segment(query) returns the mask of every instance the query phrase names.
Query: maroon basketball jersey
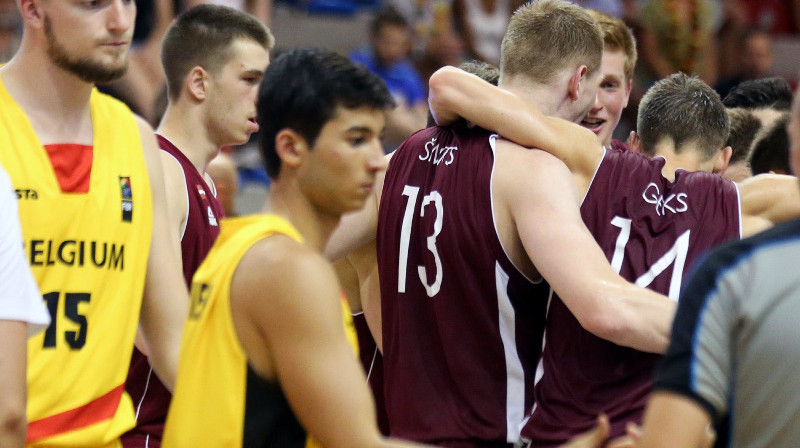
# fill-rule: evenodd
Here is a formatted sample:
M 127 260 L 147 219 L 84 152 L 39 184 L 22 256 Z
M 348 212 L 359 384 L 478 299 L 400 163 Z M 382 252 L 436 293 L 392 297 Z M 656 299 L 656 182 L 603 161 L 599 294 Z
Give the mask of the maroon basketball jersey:
M 193 275 L 210 250 L 219 233 L 218 221 L 224 217 L 224 211 L 214 192 L 207 184 L 202 174 L 196 169 L 185 155 L 164 137 L 156 135 L 161 150 L 171 155 L 181 166 L 186 182 L 188 211 L 181 239 L 181 243 L 183 270 L 186 283 L 189 286 Z M 154 448 L 159 447 L 171 395 L 158 379 L 149 364 L 146 356 L 135 348 L 125 390 L 130 394 L 136 410 L 137 426 L 121 438 L 125 448 L 149 447 Z
M 547 289 L 526 279 L 512 264 L 500 243 L 493 218 L 491 183 L 494 166 L 494 136 L 484 130 L 455 126 L 427 128 L 412 135 L 395 153 L 387 170 L 379 212 L 377 246 L 379 272 L 381 281 L 385 395 L 391 435 L 400 438 L 452 446 L 502 446 L 518 440 L 521 422 L 531 403 L 532 378 L 540 350 Z
M 610 143 L 610 147 L 611 149 L 620 150 L 630 150 L 630 148 L 628 144 L 619 140 L 615 139 L 612 139 Z
M 373 394 L 375 404 L 378 428 L 384 436 L 389 436 L 389 427 L 388 418 L 386 412 L 384 396 L 383 367 L 383 358 L 371 333 L 363 312 L 353 315 L 353 321 L 358 340 L 359 352 L 360 361 L 367 377 L 368 383 Z
M 682 281 L 694 261 L 710 248 L 740 235 L 740 211 L 738 191 L 734 183 L 710 173 L 678 170 L 673 183 L 660 174 L 665 161 L 661 158 L 651 159 L 637 153 L 613 149 L 607 151 L 597 171 L 581 207 L 582 218 L 617 272 L 627 280 L 664 294 L 677 301 Z M 522 435 L 532 441 L 531 447 L 554 447 L 591 427 L 600 413 L 606 413 L 612 421 L 612 436 L 623 435 L 626 421 L 640 422 L 651 384 L 655 365 L 661 357 L 620 346 L 599 338 L 584 330 L 557 295 L 553 294 L 549 307 L 542 360 L 535 388 L 535 407 Z

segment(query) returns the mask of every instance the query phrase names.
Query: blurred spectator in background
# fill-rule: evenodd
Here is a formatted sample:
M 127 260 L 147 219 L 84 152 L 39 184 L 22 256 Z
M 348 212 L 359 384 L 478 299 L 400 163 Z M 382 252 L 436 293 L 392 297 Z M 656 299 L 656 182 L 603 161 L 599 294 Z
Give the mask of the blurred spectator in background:
M 717 77 L 715 24 L 721 13 L 719 2 L 711 0 L 648 0 L 641 10 L 640 19 L 642 28 L 641 43 L 641 53 L 646 64 L 642 64 L 645 86 L 676 72 L 683 72 L 687 74 L 698 74 L 708 85 L 714 85 Z
M 721 174 L 724 178 L 737 182 L 739 182 L 752 176 L 752 171 L 750 165 L 750 152 L 752 144 L 761 127 L 760 121 L 756 118 L 747 110 L 743 108 L 726 109 L 730 123 L 730 133 L 725 145 L 732 148 L 732 154 L 728 166 Z
M 601 12 L 616 18 L 631 17 L 635 16 L 636 4 L 636 0 L 567 0 L 584 8 Z
M 749 28 L 754 28 L 761 29 L 773 34 L 792 34 L 800 31 L 800 0 L 728 0 L 738 3 L 744 11 L 744 16 L 749 19 L 748 24 Z
M 756 137 L 753 147 L 750 162 L 753 175 L 765 173 L 788 174 L 792 174 L 789 156 L 789 139 L 787 127 L 791 114 L 790 112 L 782 112 L 780 117 L 768 126 L 763 128 Z
M 395 100 L 398 106 L 387 115 L 384 143 L 387 152 L 392 150 L 414 132 L 424 127 L 427 115 L 427 99 L 425 85 L 408 58 L 411 49 L 412 31 L 407 20 L 392 7 L 387 7 L 377 13 L 370 27 L 370 46 L 351 53 L 350 57 L 353 61 L 363 64 L 372 72 L 382 78 Z
M 495 65 L 500 65 L 500 47 L 512 13 L 525 2 L 521 0 L 453 0 L 453 18 L 457 31 L 463 36 L 469 57 Z
M 14 54 L 19 46 L 21 33 L 21 18 L 13 0 L 0 0 L 0 64 L 7 62 Z
M 427 45 L 435 33 L 452 26 L 452 9 L 450 0 L 388 0 L 388 4 L 406 19 L 413 32 L 412 45 L 412 51 L 413 55 L 418 57 L 424 53 Z
M 740 33 L 736 47 L 739 48 L 737 70 L 729 76 L 719 81 L 715 89 L 724 99 L 732 89 L 743 81 L 758 79 L 763 78 L 769 75 L 774 60 L 772 50 L 772 37 L 769 33 L 759 30 L 747 30 Z
M 444 66 L 457 66 L 463 62 L 466 58 L 465 46 L 463 40 L 454 28 L 449 22 L 446 26 L 432 30 L 426 45 L 424 53 L 416 59 L 415 65 L 420 75 L 423 80 L 428 80 L 435 71 Z

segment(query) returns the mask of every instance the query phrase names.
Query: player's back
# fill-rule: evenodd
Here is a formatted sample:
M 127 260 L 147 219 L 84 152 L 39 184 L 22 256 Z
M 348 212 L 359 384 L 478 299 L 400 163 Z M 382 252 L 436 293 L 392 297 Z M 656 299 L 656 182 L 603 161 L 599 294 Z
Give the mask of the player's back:
M 493 217 L 491 186 L 494 164 L 494 136 L 483 130 L 456 126 L 427 128 L 413 135 L 396 151 L 387 171 L 379 211 L 377 250 L 381 284 L 386 403 L 392 436 L 425 442 L 488 441 L 500 445 L 518 440 L 521 420 L 532 402 L 529 392 L 535 365 L 539 355 L 544 312 L 544 284 L 534 285 L 513 266 L 499 241 Z
M 740 235 L 740 213 L 738 193 L 735 184 L 711 173 L 678 171 L 673 183 L 661 175 L 664 159 L 651 159 L 636 153 L 613 149 L 607 150 L 581 206 L 582 218 L 611 263 L 613 269 L 626 279 L 664 294 L 677 301 L 682 280 L 694 261 L 710 248 Z M 597 337 L 583 329 L 558 296 L 554 294 L 549 305 L 541 370 L 535 389 L 536 406 L 522 434 L 533 441 L 532 446 L 556 446 L 592 426 L 599 412 L 608 414 L 612 422 L 612 436 L 624 433 L 625 421 L 640 421 L 651 386 L 653 371 L 660 356 L 622 347 Z

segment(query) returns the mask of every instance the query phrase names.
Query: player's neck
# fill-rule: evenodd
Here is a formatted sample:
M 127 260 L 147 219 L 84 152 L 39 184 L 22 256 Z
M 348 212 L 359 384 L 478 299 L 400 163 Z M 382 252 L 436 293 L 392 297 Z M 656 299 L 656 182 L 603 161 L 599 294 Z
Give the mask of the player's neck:
M 524 84 L 515 80 L 507 83 L 502 86 L 505 90 L 510 91 L 527 103 L 540 110 L 543 114 L 548 116 L 555 115 L 561 102 L 560 96 L 556 95 L 552 87 L 544 85 Z
M 92 126 L 89 100 L 93 85 L 82 80 L 73 74 L 60 68 L 53 63 L 43 50 L 39 52 L 21 49 L 10 62 L 0 69 L 0 76 L 8 92 L 19 106 L 24 110 L 35 130 L 42 144 L 59 143 L 67 143 L 92 144 Z
M 682 169 L 690 172 L 697 171 L 711 171 L 704 166 L 698 152 L 690 148 L 684 148 L 678 152 L 672 143 L 662 141 L 656 145 L 655 155 L 665 158 L 666 162 L 662 170 L 663 176 L 673 182 L 676 169 Z
M 321 252 L 323 251 L 332 233 L 340 222 L 341 215 L 334 215 L 321 210 L 312 203 L 302 192 L 295 179 L 280 179 L 273 181 L 270 187 L 268 199 L 265 208 L 266 212 L 279 215 L 289 220 L 303 237 L 307 245 Z
M 199 173 L 204 174 L 208 163 L 219 153 L 220 147 L 213 142 L 209 136 L 206 128 L 203 124 L 202 117 L 196 116 L 199 111 L 187 110 L 179 105 L 170 102 L 156 131 L 156 132 L 169 140 L 186 156 Z

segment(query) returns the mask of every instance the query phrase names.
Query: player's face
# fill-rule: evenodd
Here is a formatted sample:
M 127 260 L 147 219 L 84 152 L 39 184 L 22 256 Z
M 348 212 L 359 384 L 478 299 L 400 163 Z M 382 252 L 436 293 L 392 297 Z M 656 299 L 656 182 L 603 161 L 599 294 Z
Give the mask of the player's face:
M 212 74 L 205 105 L 208 121 L 209 135 L 217 146 L 239 145 L 247 142 L 252 133 L 258 131 L 256 119 L 256 103 L 260 84 L 269 61 L 268 51 L 261 45 L 250 39 L 236 39 L 229 49 L 231 57 L 216 73 Z
M 105 83 L 121 77 L 127 69 L 127 54 L 133 34 L 133 28 L 136 12 L 136 6 L 133 0 L 53 0 L 40 3 L 43 16 L 43 30 L 47 47 L 47 53 L 52 62 L 61 68 L 72 73 L 87 82 L 98 83 Z
M 339 215 L 362 208 L 366 200 L 372 192 L 377 174 L 386 168 L 380 136 L 384 127 L 384 115 L 382 111 L 369 108 L 349 109 L 340 106 L 332 119 L 324 125 L 312 149 L 308 154 L 308 160 L 303 170 L 305 186 L 304 191 L 315 205 L 327 213 L 334 215 Z
M 618 124 L 623 110 L 627 106 L 630 93 L 630 86 L 626 80 L 624 70 L 625 54 L 621 51 L 604 51 L 602 61 L 602 76 L 597 94 L 596 102 L 585 119 L 580 124 L 591 130 L 596 134 L 603 145 L 608 146 L 611 141 L 613 132 Z

